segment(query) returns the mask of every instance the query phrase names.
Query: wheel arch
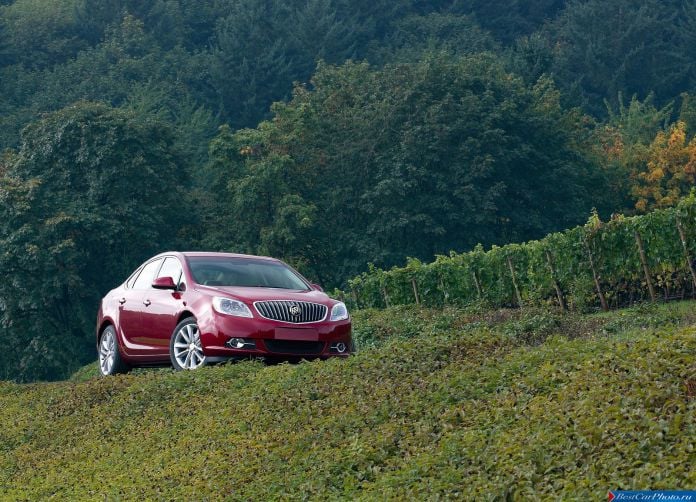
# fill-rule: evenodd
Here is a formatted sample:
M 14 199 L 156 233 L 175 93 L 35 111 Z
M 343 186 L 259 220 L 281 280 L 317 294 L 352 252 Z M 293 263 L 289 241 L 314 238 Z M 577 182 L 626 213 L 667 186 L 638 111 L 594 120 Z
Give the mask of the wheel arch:
M 196 317 L 193 313 L 188 310 L 183 310 L 180 314 L 177 320 L 177 325 L 183 321 L 185 319 L 191 317 L 195 319 L 196 319 Z
M 105 329 L 110 326 L 113 328 L 116 339 L 119 352 L 124 361 L 129 362 L 128 354 L 124 351 L 122 338 L 116 323 L 114 320 L 109 317 L 105 317 L 101 322 L 97 334 L 97 350 L 99 350 L 99 344 L 100 344 L 102 335 Z
M 104 331 L 108 326 L 112 326 L 116 332 L 117 337 L 118 335 L 117 330 L 116 330 L 114 321 L 112 319 L 108 318 L 104 318 L 99 326 L 97 333 L 97 342 L 98 344 L 101 339 L 101 337 Z

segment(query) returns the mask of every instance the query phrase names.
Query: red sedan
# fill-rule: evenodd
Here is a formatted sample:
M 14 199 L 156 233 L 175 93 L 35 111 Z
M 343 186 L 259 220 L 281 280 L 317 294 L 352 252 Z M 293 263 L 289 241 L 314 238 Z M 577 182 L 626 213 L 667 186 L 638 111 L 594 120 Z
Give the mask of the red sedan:
M 102 300 L 97 319 L 97 344 L 101 374 L 108 375 L 124 372 L 135 366 L 152 366 L 171 363 L 176 370 L 195 369 L 207 364 L 238 358 L 258 357 L 289 360 L 348 356 L 351 350 L 351 320 L 345 304 L 330 298 L 316 285 L 311 284 L 296 271 L 281 261 L 273 258 L 223 253 L 190 253 L 168 252 L 154 257 L 144 263 L 120 286 L 108 293 Z

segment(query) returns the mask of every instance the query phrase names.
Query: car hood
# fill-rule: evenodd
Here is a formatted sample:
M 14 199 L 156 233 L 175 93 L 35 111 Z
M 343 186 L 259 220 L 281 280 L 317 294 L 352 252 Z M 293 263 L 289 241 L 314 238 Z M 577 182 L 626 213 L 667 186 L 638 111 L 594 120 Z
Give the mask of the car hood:
M 233 297 L 243 301 L 250 302 L 269 300 L 284 300 L 313 302 L 325 304 L 333 303 L 326 293 L 314 290 L 307 291 L 278 289 L 274 288 L 246 287 L 220 286 L 206 286 L 198 285 L 195 289 L 210 294 L 220 294 Z

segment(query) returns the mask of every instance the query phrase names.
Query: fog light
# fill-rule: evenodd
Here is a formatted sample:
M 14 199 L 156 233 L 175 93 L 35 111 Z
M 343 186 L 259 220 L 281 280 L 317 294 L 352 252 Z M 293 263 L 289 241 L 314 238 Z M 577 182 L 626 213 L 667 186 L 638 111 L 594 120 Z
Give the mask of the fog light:
M 339 342 L 331 345 L 331 350 L 340 353 L 345 353 L 347 348 L 344 342 Z
M 227 346 L 234 349 L 255 349 L 256 345 L 254 341 L 249 339 L 239 338 L 232 338 L 226 342 Z

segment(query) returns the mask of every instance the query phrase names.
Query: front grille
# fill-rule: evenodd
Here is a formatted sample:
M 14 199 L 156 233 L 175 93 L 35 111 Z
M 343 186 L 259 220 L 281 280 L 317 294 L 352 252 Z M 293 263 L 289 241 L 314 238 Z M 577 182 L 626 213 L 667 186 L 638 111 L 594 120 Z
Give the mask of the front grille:
M 260 315 L 268 319 L 292 323 L 306 323 L 319 322 L 325 318 L 328 310 L 325 305 L 307 302 L 297 301 L 277 300 L 279 301 L 261 301 L 254 304 Z M 296 314 L 292 313 L 296 310 Z
M 269 352 L 284 354 L 305 355 L 317 355 L 321 353 L 326 343 L 322 342 L 296 341 L 288 340 L 263 340 Z

